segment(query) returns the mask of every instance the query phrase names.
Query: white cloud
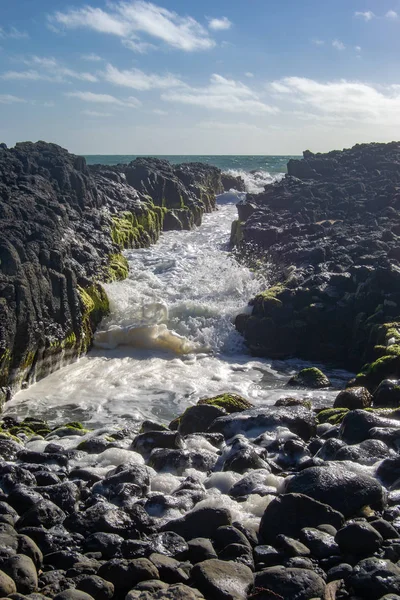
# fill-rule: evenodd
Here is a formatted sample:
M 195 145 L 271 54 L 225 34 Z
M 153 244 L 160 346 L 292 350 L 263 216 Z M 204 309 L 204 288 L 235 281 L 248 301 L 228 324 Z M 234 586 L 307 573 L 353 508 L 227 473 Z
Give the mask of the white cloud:
M 94 62 L 99 62 L 103 60 L 100 56 L 94 53 L 90 53 L 88 54 L 82 54 L 81 57 L 84 60 Z
M 157 48 L 155 45 L 150 43 L 146 42 L 137 41 L 133 39 L 123 39 L 122 42 L 123 46 L 132 51 L 136 53 L 143 54 L 147 53 L 149 51 Z
M 386 18 L 394 20 L 398 19 L 399 16 L 398 13 L 393 10 L 389 10 L 385 15 Z
M 40 81 L 38 80 L 60 83 L 73 79 L 90 82 L 98 82 L 97 77 L 89 73 L 75 71 L 63 66 L 53 57 L 48 58 L 44 57 L 33 56 L 28 59 L 25 59 L 21 62 L 30 67 L 39 67 L 40 71 L 34 68 L 24 71 L 8 71 L 1 76 L 2 79 L 10 80 L 31 81 Z
M 157 88 L 160 89 L 170 88 L 180 86 L 180 87 L 184 86 L 183 82 L 171 74 L 162 75 L 152 74 L 147 74 L 139 69 L 125 70 L 121 71 L 109 64 L 108 63 L 106 70 L 103 74 L 104 78 L 111 84 L 132 88 L 137 90 L 144 91 Z
M 80 99 L 85 102 L 94 103 L 122 106 L 136 108 L 140 107 L 142 103 L 139 100 L 132 96 L 125 100 L 121 100 L 111 95 L 105 94 L 101 94 L 89 92 L 82 92 L 79 91 L 75 92 L 69 92 L 65 94 L 67 97 Z
M 168 92 L 162 94 L 162 99 L 166 101 L 191 105 L 213 110 L 218 110 L 235 113 L 262 114 L 274 114 L 280 111 L 276 107 L 270 106 L 261 101 L 256 93 L 243 83 L 227 79 L 217 74 L 212 74 L 209 85 L 202 88 L 195 88 L 187 86 L 184 88 Z
M 90 117 L 104 118 L 113 116 L 112 113 L 106 113 L 98 111 L 89 110 L 88 110 L 81 111 L 82 114 Z
M 9 27 L 6 31 L 4 28 L 0 27 L 0 39 L 6 39 L 6 38 L 19 40 L 21 39 L 25 39 L 29 38 L 29 34 L 26 32 L 21 31 L 14 27 Z
M 226 30 L 230 29 L 232 27 L 232 23 L 227 17 L 224 17 L 220 18 L 213 18 L 209 19 L 209 28 L 215 31 Z
M 248 78 L 254 78 L 254 74 L 251 72 L 246 72 L 245 75 Z
M 362 50 L 361 46 L 355 46 L 356 53 L 357 52 L 361 52 Z
M 169 114 L 167 111 L 160 109 L 154 109 L 152 112 L 155 114 L 162 116 L 165 116 Z
M 174 12 L 143 0 L 131 0 L 127 1 L 120 1 L 109 5 L 109 12 L 101 9 L 88 6 L 77 9 L 72 9 L 66 12 L 57 11 L 49 18 L 51 23 L 55 23 L 71 29 L 82 28 L 92 29 L 98 32 L 114 35 L 137 42 L 137 34 L 142 33 L 162 41 L 171 47 L 186 51 L 205 50 L 215 46 L 215 42 L 210 38 L 206 29 L 192 17 L 188 16 L 183 17 Z
M 391 86 L 381 87 L 361 82 L 342 80 L 322 83 L 311 79 L 296 77 L 289 77 L 273 82 L 271 86 L 272 91 L 278 93 L 283 100 L 302 107 L 306 114 L 316 110 L 314 116 L 320 120 L 353 121 L 385 125 L 400 125 L 400 86 Z
M 9 104 L 20 103 L 24 103 L 28 102 L 26 100 L 12 95 L 6 94 L 0 94 L 0 104 Z
M 317 46 L 321 46 L 325 45 L 325 41 L 320 39 L 315 38 L 311 40 L 313 44 Z
M 346 50 L 345 49 L 346 47 L 343 42 L 337 39 L 336 39 L 332 42 L 332 46 L 336 49 L 340 51 Z
M 372 11 L 368 10 L 369 11 L 361 12 L 359 11 L 355 12 L 354 16 L 358 18 L 362 18 L 363 19 L 367 22 L 371 20 L 376 16 Z

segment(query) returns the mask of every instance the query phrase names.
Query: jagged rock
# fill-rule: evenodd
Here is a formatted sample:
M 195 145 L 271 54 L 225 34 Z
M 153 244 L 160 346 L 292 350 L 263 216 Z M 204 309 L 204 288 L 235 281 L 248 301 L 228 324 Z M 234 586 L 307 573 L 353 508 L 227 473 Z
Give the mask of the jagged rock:
M 299 357 L 309 361 L 333 361 L 356 370 L 369 363 L 352 384 L 365 386 L 373 391 L 385 377 L 400 379 L 399 347 L 400 329 L 398 321 L 398 285 L 400 270 L 398 244 L 400 217 L 398 197 L 400 142 L 386 144 L 361 144 L 349 149 L 321 154 L 304 153 L 303 160 L 290 160 L 288 167 L 288 175 L 280 181 L 268 186 L 260 194 L 248 194 L 238 207 L 241 234 L 232 236 L 241 256 L 267 257 L 269 273 L 272 268 L 279 285 L 251 300 L 252 313 L 238 316 L 236 325 L 254 354 L 274 358 Z
M 165 228 L 187 229 L 201 222 L 202 214 L 215 207 L 215 195 L 223 191 L 220 170 L 214 167 L 197 163 L 174 166 L 164 160 L 140 158 L 127 165 L 108 166 L 98 165 L 87 167 L 85 159 L 74 155 L 54 144 L 25 142 L 0 152 L 0 227 L 2 234 L 0 245 L 0 327 L 0 391 L 2 401 L 25 382 L 41 378 L 64 362 L 70 361 L 87 350 L 95 327 L 108 310 L 108 302 L 104 289 L 96 282 L 125 278 L 128 272 L 126 260 L 120 255 L 122 248 L 147 246 L 156 240 L 165 223 Z

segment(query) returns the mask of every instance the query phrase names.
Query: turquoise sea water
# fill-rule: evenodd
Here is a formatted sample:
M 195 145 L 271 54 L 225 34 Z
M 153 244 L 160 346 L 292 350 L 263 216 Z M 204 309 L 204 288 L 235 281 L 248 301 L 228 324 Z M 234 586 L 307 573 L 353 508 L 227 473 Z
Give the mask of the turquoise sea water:
M 254 171 L 266 171 L 272 174 L 285 172 L 287 163 L 290 158 L 298 158 L 294 156 L 254 155 L 255 156 L 247 155 L 243 156 L 233 155 L 166 155 L 160 156 L 154 157 L 168 160 L 175 165 L 184 162 L 201 162 L 215 166 L 224 171 L 230 170 L 247 172 Z M 88 164 L 105 164 L 109 165 L 126 164 L 137 158 L 137 155 L 85 155 Z

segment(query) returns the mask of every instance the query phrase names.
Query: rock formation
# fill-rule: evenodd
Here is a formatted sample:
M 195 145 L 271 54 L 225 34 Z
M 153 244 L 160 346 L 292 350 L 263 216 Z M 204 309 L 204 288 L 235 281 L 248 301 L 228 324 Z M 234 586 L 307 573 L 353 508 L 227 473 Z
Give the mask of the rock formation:
M 268 261 L 271 287 L 251 301 L 253 308 L 251 315 L 240 315 L 235 324 L 244 335 L 252 351 L 258 355 L 280 358 L 294 356 L 311 360 L 332 361 L 357 369 L 366 363 L 372 364 L 364 370 L 360 381 L 368 379 L 372 388 L 385 376 L 400 375 L 400 199 L 400 143 L 359 145 L 348 150 L 317 154 L 306 151 L 302 160 L 291 160 L 288 165 L 288 175 L 280 182 L 266 187 L 264 193 L 247 196 L 247 201 L 238 204 L 239 220 L 232 226 L 232 241 L 244 256 L 260 256 Z M 379 372 L 376 381 L 371 381 L 376 368 Z
M 84 158 L 73 155 L 55 144 L 26 142 L 9 149 L 3 144 L 0 149 L 0 401 L 4 399 L 26 382 L 41 378 L 62 364 L 69 362 L 85 352 L 90 346 L 94 329 L 108 310 L 108 300 L 101 283 L 125 278 L 128 272 L 127 261 L 120 252 L 125 248 L 146 246 L 156 241 L 162 230 L 190 228 L 201 223 L 202 214 L 215 208 L 215 195 L 223 191 L 220 171 L 214 167 L 198 164 L 186 164 L 174 166 L 163 160 L 139 158 L 127 165 L 112 167 L 100 165 L 88 167 Z

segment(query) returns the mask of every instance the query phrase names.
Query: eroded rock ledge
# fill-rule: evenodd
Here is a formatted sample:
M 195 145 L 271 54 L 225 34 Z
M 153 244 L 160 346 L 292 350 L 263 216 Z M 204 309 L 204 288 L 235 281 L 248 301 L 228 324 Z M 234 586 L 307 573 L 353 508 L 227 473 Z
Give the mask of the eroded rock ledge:
M 223 191 L 220 171 L 213 167 L 196 163 L 173 166 L 166 161 L 140 158 L 127 165 L 112 167 L 100 165 L 88 167 L 83 157 L 76 156 L 55 144 L 26 142 L 18 144 L 12 150 L 0 145 L 0 403 L 24 383 L 40 378 L 86 351 L 90 345 L 94 329 L 108 309 L 107 297 L 100 283 L 127 277 L 128 266 L 121 252 L 124 248 L 146 246 L 156 241 L 162 230 L 190 228 L 201 223 L 202 214 L 215 208 L 215 195 Z
M 277 358 L 299 357 L 311 360 L 332 361 L 357 369 L 369 362 L 359 379 L 376 385 L 386 376 L 400 377 L 400 143 L 394 142 L 389 144 L 358 145 L 348 150 L 319 154 L 305 152 L 303 160 L 291 160 L 288 165 L 288 175 L 281 182 L 266 187 L 264 193 L 247 196 L 247 201 L 238 205 L 239 219 L 232 228 L 232 240 L 242 253 L 261 253 L 273 268 L 275 285 L 252 300 L 253 310 L 251 315 L 239 315 L 236 324 L 255 354 Z

